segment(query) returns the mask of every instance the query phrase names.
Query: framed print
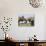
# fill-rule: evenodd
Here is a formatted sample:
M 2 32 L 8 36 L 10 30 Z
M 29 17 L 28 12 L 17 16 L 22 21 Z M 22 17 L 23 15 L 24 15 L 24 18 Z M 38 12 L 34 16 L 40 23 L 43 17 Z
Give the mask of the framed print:
M 26 25 L 26 27 L 30 26 L 34 26 L 34 17 L 35 19 L 34 15 L 28 14 L 21 14 L 23 15 L 19 15 L 18 18 L 18 26 L 22 26 L 25 27 Z

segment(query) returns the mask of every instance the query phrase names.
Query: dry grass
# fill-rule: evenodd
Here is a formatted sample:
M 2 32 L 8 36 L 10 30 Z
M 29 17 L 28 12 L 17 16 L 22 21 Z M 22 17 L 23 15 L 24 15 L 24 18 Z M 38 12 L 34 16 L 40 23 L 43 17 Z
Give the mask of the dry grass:
M 33 26 L 29 23 L 25 23 L 27 24 L 20 23 L 22 24 L 18 24 L 18 26 L 28 27 L 29 26 Z

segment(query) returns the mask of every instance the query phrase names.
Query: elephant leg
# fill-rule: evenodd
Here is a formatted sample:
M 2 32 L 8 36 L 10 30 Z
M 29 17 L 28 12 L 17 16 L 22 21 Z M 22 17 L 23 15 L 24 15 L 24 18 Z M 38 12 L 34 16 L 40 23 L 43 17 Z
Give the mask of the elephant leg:
M 27 22 L 27 20 L 25 20 L 25 25 Z

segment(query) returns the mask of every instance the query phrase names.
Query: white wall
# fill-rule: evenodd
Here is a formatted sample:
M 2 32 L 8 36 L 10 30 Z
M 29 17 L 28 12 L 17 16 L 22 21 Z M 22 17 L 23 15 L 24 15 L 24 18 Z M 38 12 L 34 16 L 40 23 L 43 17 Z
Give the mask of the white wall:
M 45 17 L 45 26 L 44 37 L 46 40 L 46 14 Z
M 31 37 L 35 34 L 36 34 L 38 39 L 40 40 L 44 40 L 45 38 L 45 36 L 44 35 L 46 34 L 45 31 L 45 27 L 44 29 L 45 25 L 45 20 L 44 22 L 46 13 L 44 12 L 46 12 L 46 8 L 42 7 L 38 8 L 35 8 L 31 7 L 28 0 L 0 0 L 0 16 L 3 16 L 1 17 L 5 16 L 8 17 L 6 16 L 10 17 L 14 17 L 13 18 L 12 26 L 9 32 L 7 33 L 10 33 L 14 38 L 15 39 L 16 38 L 18 40 L 26 40 L 30 37 Z M 18 17 L 17 19 L 18 16 L 16 15 L 20 13 L 24 13 L 22 14 L 27 13 L 34 13 L 35 15 L 35 26 L 33 27 L 18 27 L 17 22 Z M 2 39 L 2 35 L 1 38 L 0 39 Z M 45 34 L 44 34 L 44 33 L 45 33 Z

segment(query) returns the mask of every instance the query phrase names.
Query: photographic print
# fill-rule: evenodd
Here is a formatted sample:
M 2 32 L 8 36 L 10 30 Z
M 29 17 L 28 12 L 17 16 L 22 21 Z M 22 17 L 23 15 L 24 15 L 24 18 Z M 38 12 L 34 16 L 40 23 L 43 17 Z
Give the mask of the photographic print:
M 26 14 L 28 15 L 22 15 L 18 16 L 18 26 L 25 26 L 23 27 L 28 26 L 26 27 L 30 26 L 34 26 L 34 15 L 30 15 Z

